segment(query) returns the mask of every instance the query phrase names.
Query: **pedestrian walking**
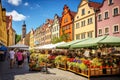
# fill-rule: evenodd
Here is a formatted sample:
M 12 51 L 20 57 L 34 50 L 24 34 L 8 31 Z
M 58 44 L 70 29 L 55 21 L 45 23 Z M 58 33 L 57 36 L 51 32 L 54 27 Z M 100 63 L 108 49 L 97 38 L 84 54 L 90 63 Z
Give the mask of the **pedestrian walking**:
M 27 51 L 27 56 L 28 64 L 30 61 L 30 53 L 31 52 Z
M 18 68 L 23 66 L 24 59 L 23 56 L 22 50 L 20 50 L 16 53 L 16 57 Z
M 12 69 L 14 64 L 15 56 L 15 54 L 14 49 L 11 49 L 9 53 L 10 59 L 10 68 Z

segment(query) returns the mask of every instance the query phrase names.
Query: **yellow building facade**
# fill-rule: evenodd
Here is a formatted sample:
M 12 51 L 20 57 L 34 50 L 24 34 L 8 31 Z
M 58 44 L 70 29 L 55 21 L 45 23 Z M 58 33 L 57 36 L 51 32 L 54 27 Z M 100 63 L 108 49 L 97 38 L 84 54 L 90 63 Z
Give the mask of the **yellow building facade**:
M 82 0 L 78 7 L 78 10 L 76 16 L 75 14 L 74 23 L 74 40 L 80 39 L 84 39 L 89 37 L 93 38 L 96 37 L 95 30 L 96 32 L 96 22 L 95 19 L 96 21 L 95 15 L 95 13 L 96 15 L 95 10 L 97 6 L 95 6 L 99 4 L 92 2 L 87 1 L 89 0 Z
M 7 36 L 6 23 L 6 9 L 4 7 L 3 9 L 0 1 L 0 42 L 4 44 L 6 47 L 7 45 Z
M 30 48 L 33 48 L 34 46 L 34 32 L 33 28 L 30 32 Z
M 15 44 L 15 36 L 16 32 L 15 31 L 12 27 L 12 16 L 10 15 L 11 16 L 6 16 L 6 22 L 7 34 L 7 46 L 10 46 Z

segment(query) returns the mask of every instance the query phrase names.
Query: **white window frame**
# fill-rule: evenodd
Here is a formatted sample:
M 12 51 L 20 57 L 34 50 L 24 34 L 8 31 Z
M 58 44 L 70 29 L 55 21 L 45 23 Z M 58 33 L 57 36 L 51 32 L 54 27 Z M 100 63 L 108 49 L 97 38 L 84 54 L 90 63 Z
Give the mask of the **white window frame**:
M 101 15 L 101 19 L 99 19 L 99 17 L 96 19 L 99 21 L 103 20 L 102 19 L 102 13 L 99 13 L 98 16 L 100 15 Z
M 81 9 L 81 14 L 82 16 L 85 15 L 85 8 Z M 84 14 L 83 12 L 84 9 Z
M 76 24 L 75 22 L 76 28 L 76 29 L 80 28 L 80 23 L 78 21 Z
M 86 37 L 86 33 L 85 32 L 83 33 L 81 33 L 80 37 L 81 35 L 81 39 L 85 39 Z M 84 34 L 84 36 L 82 35 Z
M 76 40 L 80 39 L 80 34 L 76 34 Z M 79 35 L 79 39 L 78 37 Z
M 98 30 L 98 35 L 100 35 L 104 34 L 103 33 L 103 31 L 100 27 Z M 100 30 L 102 30 L 102 33 L 100 34 L 99 31 Z
M 104 34 L 109 34 L 109 26 L 105 27 L 104 28 Z M 108 33 L 105 32 L 105 29 L 108 28 Z
M 118 33 L 119 31 L 119 24 L 114 24 L 113 27 L 113 33 Z M 114 26 L 115 26 L 118 25 L 118 31 L 115 32 L 114 30 Z
M 120 13 L 119 10 L 120 9 L 119 6 L 116 6 L 112 8 L 112 15 L 115 16 L 114 13 L 114 9 L 117 8 L 118 8 L 118 15 Z
M 88 33 L 87 31 L 87 37 L 92 38 L 93 36 L 93 31 L 89 31 Z M 88 34 L 91 33 L 90 35 Z M 89 36 L 88 37 L 88 35 L 89 35 Z
M 105 10 L 107 11 L 104 11 L 104 19 L 108 19 L 109 17 L 109 10 Z M 105 18 L 105 13 L 108 12 L 108 18 Z

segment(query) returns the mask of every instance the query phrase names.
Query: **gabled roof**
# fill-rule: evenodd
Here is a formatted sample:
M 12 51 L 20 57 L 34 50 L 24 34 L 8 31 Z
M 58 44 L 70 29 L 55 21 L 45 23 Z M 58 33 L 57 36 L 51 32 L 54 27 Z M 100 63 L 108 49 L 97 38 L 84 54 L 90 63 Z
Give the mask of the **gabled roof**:
M 102 5 L 102 4 L 95 2 L 93 2 L 89 1 L 88 5 L 90 6 L 88 7 L 93 7 L 95 9 L 99 9 Z
M 71 16 L 74 17 L 75 17 L 75 16 L 77 12 L 71 11 L 70 12 Z

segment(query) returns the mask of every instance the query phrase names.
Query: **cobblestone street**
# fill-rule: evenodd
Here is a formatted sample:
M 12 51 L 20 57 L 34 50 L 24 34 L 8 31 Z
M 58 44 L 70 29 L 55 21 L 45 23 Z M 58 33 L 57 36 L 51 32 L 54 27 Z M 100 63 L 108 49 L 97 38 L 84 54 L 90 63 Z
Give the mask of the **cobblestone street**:
M 12 69 L 9 68 L 9 64 L 8 61 L 4 61 L 6 62 L 0 62 L 0 80 L 88 80 L 87 78 L 79 75 L 77 75 L 71 72 L 58 69 L 54 68 L 50 69 L 50 68 L 48 69 L 50 73 L 48 74 L 47 74 L 43 72 L 39 72 L 29 71 L 29 66 L 28 68 L 27 63 L 25 63 L 23 68 L 17 68 L 16 66 Z M 101 77 L 99 78 L 93 78 L 90 80 L 119 80 L 119 77 L 106 77 L 108 78 L 104 77 L 105 78 Z

